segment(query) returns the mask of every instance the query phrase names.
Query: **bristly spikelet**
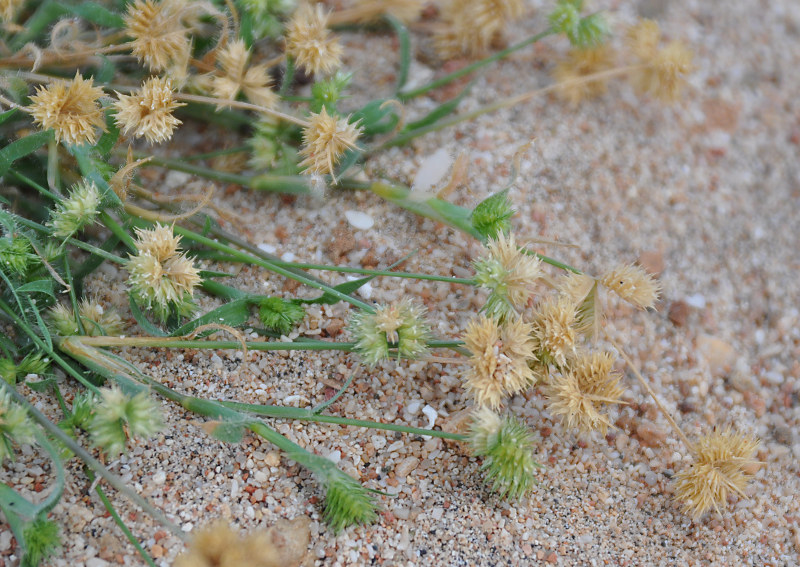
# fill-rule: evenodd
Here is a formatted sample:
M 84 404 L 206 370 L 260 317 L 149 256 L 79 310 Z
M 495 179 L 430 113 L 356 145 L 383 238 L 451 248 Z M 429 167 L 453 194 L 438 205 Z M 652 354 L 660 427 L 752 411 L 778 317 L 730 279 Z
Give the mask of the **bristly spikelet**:
M 377 517 L 377 504 L 374 497 L 368 492 L 366 488 L 353 478 L 338 469 L 334 469 L 334 473 L 328 475 L 324 480 L 326 491 L 324 513 L 325 520 L 335 533 L 352 525 L 367 524 L 372 523 Z
M 535 376 L 528 363 L 533 356 L 533 350 L 535 343 L 531 337 L 531 327 L 519 318 L 508 319 L 502 326 L 493 318 L 481 315 L 468 324 L 464 337 L 465 345 L 471 354 L 470 367 L 465 376 L 466 388 L 473 396 L 477 404 L 496 409 L 506 397 L 514 395 L 529 387 L 535 380 Z
M 99 191 L 94 183 L 86 179 L 72 186 L 68 197 L 58 202 L 54 210 L 49 224 L 53 229 L 53 236 L 60 238 L 68 238 L 85 226 L 93 222 L 98 214 L 101 200 Z
M 596 279 L 585 274 L 572 272 L 567 272 L 560 279 L 557 286 L 560 295 L 577 306 L 576 320 L 574 326 L 577 331 L 591 337 L 597 336 L 604 317 L 602 306 L 598 299 L 597 287 L 598 283 Z
M 599 280 L 602 285 L 613 291 L 623 299 L 643 309 L 653 308 L 658 299 L 661 287 L 659 282 L 642 268 L 631 264 L 616 267 L 602 275 Z
M 294 58 L 297 64 L 308 72 L 314 74 L 330 74 L 340 66 L 343 49 L 335 37 L 331 37 L 327 25 L 327 17 L 320 4 L 313 6 L 304 3 L 294 14 L 286 26 L 286 54 Z
M 526 495 L 535 484 L 534 471 L 541 466 L 533 458 L 534 448 L 533 435 L 524 424 L 512 417 L 501 418 L 489 409 L 482 408 L 473 413 L 473 422 L 470 430 L 469 439 L 473 454 L 484 457 L 482 468 L 486 475 L 485 482 L 492 484 L 492 489 L 504 497 L 515 499 Z
M 713 507 L 719 514 L 721 505 L 725 504 L 729 493 L 734 492 L 744 496 L 744 490 L 749 480 L 762 464 L 753 458 L 760 442 L 753 436 L 733 431 L 728 428 L 722 431 L 716 430 L 701 439 L 690 448 L 696 461 L 689 467 L 679 472 L 677 476 L 675 498 L 682 503 L 684 511 L 697 519 Z
M 24 408 L 13 402 L 10 396 L 3 387 L 0 392 L 0 465 L 6 459 L 13 459 L 13 444 L 28 444 L 34 442 L 35 427 Z
M 191 43 L 189 37 L 189 30 L 184 24 L 187 4 L 185 0 L 164 0 L 157 2 L 150 0 L 137 0 L 129 5 L 125 21 L 127 35 L 132 38 L 132 53 L 153 72 L 159 72 L 172 68 L 183 68 L 188 62 L 191 50 Z
M 470 219 L 473 226 L 484 239 L 496 238 L 499 233 L 506 235 L 510 234 L 511 226 L 510 219 L 515 212 L 508 196 L 509 189 L 506 189 L 490 196 L 477 205 L 470 215 Z
M 448 58 L 466 55 L 473 57 L 483 54 L 508 23 L 520 17 L 524 9 L 522 0 L 455 0 L 447 4 L 444 12 L 445 27 L 434 38 L 436 49 L 442 57 Z
M 425 3 L 425 0 L 355 0 L 354 9 L 360 11 L 357 21 L 364 22 L 371 22 L 377 20 L 384 14 L 389 15 L 406 24 L 413 22 L 419 18 Z
M 0 22 L 5 23 L 10 23 L 14 21 L 18 12 L 20 11 L 26 2 L 25 0 L 2 0 L 0 3 Z
M 303 306 L 297 303 L 276 297 L 270 297 L 261 301 L 260 305 L 259 314 L 262 323 L 268 328 L 279 332 L 283 334 L 288 334 L 295 325 L 304 319 L 305 313 Z
M 426 309 L 404 298 L 398 303 L 391 305 L 378 307 L 374 314 L 362 311 L 353 316 L 349 325 L 349 329 L 356 342 L 355 349 L 366 364 L 373 365 L 381 360 L 389 358 L 390 345 L 396 346 L 398 358 L 416 359 L 428 353 L 427 341 L 430 337 L 430 327 L 425 319 Z
M 37 353 L 30 353 L 23 358 L 18 364 L 15 364 L 12 359 L 2 357 L 0 360 L 0 377 L 8 383 L 14 385 L 20 377 L 24 377 L 30 374 L 44 374 L 48 370 L 50 362 L 45 358 L 43 352 Z
M 303 130 L 303 140 L 304 146 L 300 153 L 305 158 L 298 164 L 300 168 L 304 168 L 303 174 L 334 174 L 334 168 L 346 150 L 357 148 L 356 142 L 362 131 L 358 124 L 349 123 L 348 118 L 338 118 L 329 114 L 324 106 L 319 114 L 310 114 L 310 125 Z
M 593 48 L 571 49 L 567 58 L 556 65 L 553 76 L 557 84 L 557 94 L 574 106 L 582 101 L 597 97 L 607 92 L 607 79 L 602 78 L 588 79 L 586 78 L 614 67 L 614 52 L 609 46 L 604 45 Z
M 534 315 L 532 323 L 533 330 L 532 334 L 537 343 L 537 356 L 543 364 L 554 364 L 561 367 L 565 366 L 568 358 L 575 354 L 577 311 L 576 305 L 569 299 L 563 296 L 549 299 L 540 305 Z
M 182 122 L 173 116 L 173 112 L 179 107 L 185 105 L 174 100 L 172 87 L 169 79 L 156 77 L 152 77 L 145 81 L 139 93 L 130 96 L 117 93 L 118 100 L 114 105 L 117 110 L 115 121 L 125 135 L 131 134 L 136 138 L 144 137 L 150 143 L 160 143 L 170 139 L 175 128 Z
M 173 236 L 172 229 L 158 224 L 153 230 L 137 230 L 138 239 L 136 243 L 138 253 L 129 257 L 127 268 L 129 275 L 129 285 L 136 303 L 153 310 L 163 322 L 174 312 L 182 316 L 190 314 L 194 307 L 192 300 L 194 288 L 200 283 L 201 279 L 191 260 L 178 252 L 178 248 L 180 237 Z
M 160 430 L 163 426 L 163 420 L 158 404 L 148 396 L 146 392 L 142 391 L 131 397 L 126 394 L 118 386 L 100 389 L 101 398 L 95 409 L 95 413 L 90 426 L 90 430 L 94 443 L 112 457 L 124 452 L 128 439 L 135 437 L 147 438 Z
M 77 71 L 74 79 L 68 82 L 60 80 L 54 81 L 46 87 L 37 87 L 36 94 L 30 97 L 31 104 L 24 109 L 32 115 L 34 120 L 44 130 L 53 129 L 56 141 L 78 145 L 86 143 L 95 144 L 98 137 L 98 130 L 105 131 L 105 123 L 103 111 L 98 102 L 103 93 L 102 88 L 93 86 L 93 79 L 84 80 Z
M 112 308 L 104 308 L 96 299 L 84 298 L 79 305 L 79 313 L 84 333 L 89 336 L 120 336 L 124 330 L 124 324 L 118 312 Z M 50 324 L 58 335 L 63 337 L 81 334 L 77 324 L 73 310 L 62 304 L 58 304 L 50 309 L 49 316 Z
M 475 280 L 480 286 L 490 290 L 490 294 L 482 311 L 501 319 L 515 315 L 525 308 L 533 292 L 532 286 L 541 275 L 541 261 L 535 256 L 525 254 L 519 250 L 512 235 L 506 236 L 500 231 L 494 239 L 489 239 L 486 244 L 487 255 L 472 262 L 476 272 Z
M 545 387 L 545 394 L 549 400 L 548 411 L 554 415 L 559 416 L 568 428 L 575 428 L 582 432 L 599 431 L 604 435 L 611 424 L 609 417 L 599 411 L 604 404 L 621 403 L 622 389 L 619 384 L 622 375 L 612 371 L 613 357 L 604 351 L 599 353 L 583 354 L 570 363 L 569 368 L 563 369 L 560 376 L 553 377 L 549 385 Z
M 25 525 L 23 529 L 23 537 L 26 551 L 21 564 L 24 567 L 40 565 L 52 555 L 61 543 L 59 533 L 59 527 L 56 522 L 46 519 L 46 514 L 42 513 L 40 516 Z
M 686 82 L 686 77 L 693 69 L 692 61 L 693 57 L 692 51 L 680 41 L 672 41 L 662 48 L 657 48 L 661 38 L 661 34 L 658 24 L 651 20 L 643 20 L 628 30 L 626 41 L 628 48 L 639 65 L 639 69 L 632 75 L 632 81 L 636 89 L 643 93 L 650 94 L 663 101 L 670 102 L 677 100 Z
M 268 108 L 275 107 L 279 96 L 270 89 L 271 79 L 267 65 L 258 65 L 248 66 L 251 54 L 242 39 L 236 39 L 219 52 L 218 61 L 221 72 L 212 76 L 210 82 L 212 91 L 215 97 L 224 100 L 235 100 L 241 91 L 251 103 Z
M 20 276 L 24 276 L 28 272 L 29 268 L 39 260 L 33 250 L 30 242 L 27 238 L 19 237 L 4 236 L 0 238 L 0 265 L 4 269 L 15 273 Z

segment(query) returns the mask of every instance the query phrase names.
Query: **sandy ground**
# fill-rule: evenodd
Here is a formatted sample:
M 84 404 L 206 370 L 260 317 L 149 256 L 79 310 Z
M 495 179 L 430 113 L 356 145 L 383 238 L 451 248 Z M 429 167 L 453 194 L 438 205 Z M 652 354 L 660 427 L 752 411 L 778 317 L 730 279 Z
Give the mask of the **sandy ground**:
M 308 473 L 253 437 L 234 447 L 211 439 L 200 429 L 197 417 L 165 403 L 168 429 L 150 442 L 140 443 L 113 468 L 187 530 L 222 516 L 247 529 L 302 515 L 311 519 L 308 565 L 800 565 L 800 466 L 800 330 L 797 225 L 800 215 L 800 172 L 796 166 L 800 141 L 800 4 L 792 1 L 715 3 L 688 1 L 613 3 L 621 27 L 640 12 L 658 18 L 668 38 L 685 38 L 696 52 L 696 68 L 683 101 L 671 107 L 639 98 L 625 82 L 613 83 L 607 96 L 574 109 L 547 96 L 426 137 L 371 159 L 366 168 L 369 177 L 390 176 L 409 183 L 424 158 L 440 148 L 469 156 L 469 184 L 448 198 L 467 207 L 506 185 L 516 149 L 533 139 L 511 196 L 519 212 L 513 222 L 518 239 L 546 238 L 578 246 L 542 246 L 540 250 L 595 274 L 620 262 L 638 261 L 658 273 L 665 291 L 656 313 L 643 313 L 612 303 L 609 330 L 631 355 L 690 437 L 730 423 L 763 439 L 758 458 L 767 463 L 747 489 L 748 499 L 732 498 L 723 513 L 692 522 L 673 500 L 673 474 L 689 464 L 686 451 L 632 377 L 626 377 L 628 405 L 613 414 L 618 427 L 607 436 L 578 437 L 548 415 L 540 391 L 513 399 L 510 408 L 536 430 L 541 484 L 529 498 L 512 504 L 498 499 L 481 483 L 480 463 L 457 444 L 374 431 L 275 421 L 275 427 L 295 441 L 334 460 L 369 486 L 397 496 L 382 497 L 379 523 L 333 535 L 320 520 L 321 492 Z M 278 196 L 219 190 L 218 203 L 242 216 L 246 238 L 301 260 L 384 266 L 416 249 L 407 270 L 463 276 L 481 247 L 453 230 L 413 216 L 373 196 L 333 191 L 321 199 L 300 198 L 290 203 Z M 264 354 L 171 352 L 127 351 L 140 368 L 180 390 L 210 397 L 306 406 L 321 402 L 359 364 L 353 355 Z M 456 421 L 467 402 L 458 365 L 392 362 L 360 371 L 354 385 L 332 408 L 333 413 L 424 426 L 428 419 L 419 409 L 427 404 L 438 412 L 437 427 Z M 68 492 L 53 516 L 65 525 L 64 550 L 54 565 L 141 564 L 104 511 L 78 467 L 73 467 Z M 377 279 L 365 298 L 383 303 L 412 295 L 427 304 L 437 335 L 456 338 L 484 299 L 480 292 L 454 285 Z M 497 99 L 546 85 L 553 61 L 567 50 L 566 41 L 549 39 L 482 74 L 459 110 L 464 112 Z M 353 106 L 390 88 L 395 57 L 391 37 L 347 36 L 349 67 L 357 74 Z M 119 510 L 160 564 L 169 565 L 183 545 L 117 496 Z M 348 310 L 339 305 L 311 310 L 296 335 L 345 337 L 336 331 Z M 245 267 L 234 281 L 241 288 L 268 293 L 288 292 L 282 279 Z M 123 296 L 125 274 L 110 267 L 92 289 L 127 313 Z M 48 479 L 47 467 L 31 454 L 5 469 L 22 485 Z M 543 28 L 545 9 L 534 11 L 509 32 L 512 39 Z M 372 229 L 356 231 L 342 219 L 345 210 L 364 211 L 376 221 Z M 428 111 L 436 102 L 426 96 L 407 106 L 409 120 Z M 189 179 L 173 173 L 159 189 L 183 186 Z M 10 539 L 0 534 L 0 548 L 9 560 Z M 411 78 L 426 76 L 421 62 Z

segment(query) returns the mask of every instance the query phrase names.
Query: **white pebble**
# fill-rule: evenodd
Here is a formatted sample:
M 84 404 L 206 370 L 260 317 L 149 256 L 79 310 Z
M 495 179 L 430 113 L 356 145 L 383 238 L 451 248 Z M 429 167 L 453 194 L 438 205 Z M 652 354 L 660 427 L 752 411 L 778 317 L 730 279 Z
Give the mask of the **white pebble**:
M 425 429 L 431 429 L 434 427 L 438 413 L 433 407 L 428 404 L 422 410 L 423 414 L 425 414 L 428 418 L 429 422 Z
M 366 230 L 372 228 L 375 222 L 373 218 L 369 214 L 354 210 L 345 210 L 344 213 L 346 219 L 350 225 L 359 230 Z
M 382 436 L 378 435 L 371 436 L 371 441 L 376 450 L 380 450 L 386 446 L 387 442 L 386 438 Z
M 694 294 L 686 297 L 686 303 L 690 306 L 698 309 L 702 309 L 706 307 L 706 300 L 703 294 Z
M 422 193 L 427 193 L 437 184 L 442 180 L 450 168 L 453 162 L 452 158 L 444 148 L 440 148 L 424 160 L 420 166 L 414 178 L 412 185 L 412 191 Z
M 159 470 L 154 474 L 152 478 L 152 482 L 157 485 L 162 485 L 165 483 L 166 479 L 166 475 L 165 471 L 161 470 Z
M 292 262 L 295 260 L 296 256 L 293 252 L 286 252 L 282 255 L 281 256 L 281 260 L 285 262 Z
M 276 247 L 273 245 L 266 243 L 259 243 L 257 247 L 261 250 L 270 254 L 274 253 L 276 251 Z
M 406 411 L 411 415 L 417 415 L 420 409 L 421 405 L 421 401 L 417 400 L 410 402 L 406 407 Z

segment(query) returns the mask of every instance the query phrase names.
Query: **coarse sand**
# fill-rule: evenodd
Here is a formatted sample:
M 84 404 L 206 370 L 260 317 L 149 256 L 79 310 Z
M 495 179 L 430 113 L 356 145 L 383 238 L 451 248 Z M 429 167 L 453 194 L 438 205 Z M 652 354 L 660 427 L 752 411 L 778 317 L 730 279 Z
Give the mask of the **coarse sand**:
M 549 415 L 539 390 L 512 399 L 509 407 L 536 431 L 537 459 L 545 465 L 534 493 L 520 502 L 501 501 L 483 484 L 480 463 L 459 443 L 355 428 L 272 420 L 277 430 L 308 449 L 328 457 L 367 486 L 385 492 L 378 523 L 333 534 L 320 519 L 321 489 L 309 473 L 254 436 L 232 446 L 212 439 L 200 426 L 204 419 L 163 401 L 168 427 L 148 442 L 139 442 L 110 468 L 188 531 L 221 517 L 244 529 L 269 526 L 283 518 L 307 517 L 310 534 L 306 565 L 799 565 L 800 545 L 800 400 L 800 253 L 797 240 L 800 221 L 800 3 L 793 0 L 711 2 L 697 0 L 594 2 L 592 8 L 610 8 L 618 31 L 641 15 L 657 18 L 667 38 L 684 38 L 695 51 L 695 69 L 682 99 L 672 106 L 641 98 L 622 80 L 612 83 L 607 95 L 574 108 L 547 95 L 381 152 L 367 161 L 365 176 L 411 182 L 422 162 L 439 149 L 468 158 L 468 182 L 446 198 L 469 208 L 510 182 L 514 154 L 527 143 L 510 197 L 518 211 L 512 221 L 517 239 L 592 274 L 635 260 L 658 274 L 664 290 L 656 312 L 648 313 L 611 301 L 608 332 L 630 355 L 691 439 L 727 424 L 761 437 L 757 458 L 766 463 L 745 491 L 749 498 L 731 497 L 721 516 L 711 513 L 693 522 L 674 501 L 674 474 L 690 464 L 688 453 L 632 375 L 625 378 L 627 404 L 612 412 L 616 426 L 608 435 L 578 436 Z M 355 370 L 354 384 L 329 410 L 338 415 L 426 427 L 433 408 L 436 428 L 457 426 L 470 402 L 462 386 L 463 365 L 391 361 L 371 369 L 360 367 L 356 356 L 344 353 L 268 353 L 221 351 L 127 349 L 120 351 L 143 371 L 180 391 L 215 398 L 310 407 L 323 401 Z M 292 198 L 218 186 L 214 202 L 237 216 L 224 227 L 289 260 L 383 267 L 416 250 L 405 270 L 465 277 L 481 246 L 468 236 L 406 212 L 370 194 L 330 189 L 324 196 Z M 63 547 L 53 565 L 142 565 L 142 561 L 106 512 L 76 461 L 72 460 L 66 494 L 51 516 L 63 526 Z M 448 283 L 377 278 L 360 298 L 385 304 L 411 295 L 427 305 L 436 336 L 456 339 L 486 297 L 480 291 Z M 548 84 L 553 63 L 569 49 L 564 38 L 549 38 L 482 72 L 458 109 L 459 113 Z M 389 33 L 345 34 L 346 67 L 356 73 L 349 108 L 391 93 L 398 48 Z M 116 508 L 159 565 L 169 565 L 184 546 L 109 487 Z M 292 336 L 346 338 L 347 306 L 313 306 Z M 16 462 L 3 464 L 2 479 L 33 491 L 51 480 L 47 459 L 27 449 Z M 209 268 L 240 270 L 230 284 L 262 294 L 312 294 L 260 269 L 207 264 Z M 129 318 L 124 271 L 106 265 L 88 289 Z M 186 175 L 149 169 L 145 185 L 164 193 L 201 193 L 209 184 Z M 198 153 L 238 141 L 194 129 L 190 124 L 166 150 L 175 156 L 179 147 Z M 547 3 L 536 1 L 507 34 L 511 42 L 546 27 Z M 431 110 L 443 92 L 409 102 L 405 110 L 409 122 Z M 0 564 L 10 564 L 13 549 L 7 524 L 0 524 Z M 359 211 L 375 221 L 370 228 L 357 229 L 347 222 L 344 211 Z M 412 65 L 411 80 L 423 81 L 434 72 L 424 58 Z M 39 407 L 56 415 L 52 400 L 29 391 Z M 201 297 L 203 310 L 219 305 L 215 298 Z M 330 282 L 342 282 L 343 276 L 313 272 Z M 573 245 L 536 244 L 537 239 Z

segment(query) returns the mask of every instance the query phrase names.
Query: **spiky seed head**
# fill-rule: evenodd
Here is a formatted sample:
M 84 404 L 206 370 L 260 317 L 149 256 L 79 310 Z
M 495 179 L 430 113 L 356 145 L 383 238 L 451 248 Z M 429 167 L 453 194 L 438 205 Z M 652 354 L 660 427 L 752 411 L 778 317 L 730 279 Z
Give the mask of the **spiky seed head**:
M 23 537 L 26 549 L 24 559 L 21 565 L 39 565 L 46 561 L 48 557 L 52 556 L 61 543 L 59 533 L 59 527 L 57 523 L 47 519 L 44 514 L 25 524 L 23 531 Z
M 148 253 L 160 262 L 164 262 L 171 257 L 177 254 L 180 244 L 181 237 L 174 234 L 172 228 L 168 225 L 157 224 L 153 229 L 136 229 L 137 240 L 136 247 L 138 251 Z
M 2 0 L 0 3 L 0 22 L 6 24 L 14 22 L 17 14 L 24 6 L 26 0 Z
M 641 267 L 631 264 L 619 266 L 603 274 L 599 279 L 600 284 L 613 291 L 624 300 L 643 309 L 653 308 L 658 299 L 661 287 L 658 281 Z
M 655 56 L 661 37 L 661 32 L 657 22 L 650 19 L 642 19 L 636 24 L 628 29 L 626 33 L 625 43 L 627 48 L 639 62 L 645 62 L 649 61 Z
M 158 2 L 151 0 L 136 0 L 129 5 L 125 21 L 127 35 L 132 38 L 132 54 L 145 63 L 152 72 L 158 72 L 183 68 L 187 65 L 191 51 L 191 44 L 187 27 L 184 22 L 187 11 L 187 4 L 185 0 L 162 0 Z
M 541 262 L 536 256 L 525 254 L 519 250 L 513 235 L 507 236 L 500 231 L 495 237 L 488 240 L 486 246 L 486 255 L 472 262 L 476 272 L 475 281 L 481 286 L 491 291 L 483 310 L 488 314 L 501 319 L 517 314 L 525 308 L 533 292 L 533 286 L 541 274 Z
M 163 420 L 159 406 L 145 391 L 141 391 L 133 396 L 128 395 L 115 385 L 111 388 L 104 388 L 100 390 L 101 398 L 95 409 L 95 413 L 90 426 L 90 432 L 96 445 L 103 448 L 108 455 L 115 456 L 123 452 L 129 438 L 136 437 L 147 438 L 163 428 Z
M 72 81 L 57 80 L 44 87 L 37 87 L 36 94 L 30 97 L 31 104 L 24 109 L 32 115 L 35 122 L 44 130 L 53 129 L 56 141 L 78 145 L 88 143 L 94 145 L 98 138 L 98 131 L 106 131 L 103 111 L 98 101 L 103 94 L 102 88 L 93 86 L 93 78 L 86 80 L 77 73 Z
M 324 510 L 323 514 L 328 525 L 336 532 L 353 525 L 366 524 L 372 523 L 377 517 L 377 504 L 374 497 L 370 494 L 364 486 L 350 476 L 338 469 L 333 469 L 333 472 L 323 479 L 326 489 Z
M 284 335 L 289 333 L 293 327 L 303 319 L 305 315 L 305 309 L 297 303 L 276 297 L 271 297 L 264 300 L 260 303 L 259 315 L 262 322 L 268 328 L 278 331 Z
M 548 410 L 554 415 L 559 416 L 568 428 L 586 432 L 597 430 L 605 434 L 611 423 L 607 415 L 599 411 L 604 405 L 620 403 L 623 390 L 620 386 L 621 374 L 612 371 L 614 359 L 608 352 L 594 352 L 589 354 L 581 354 L 575 360 L 570 362 L 569 368 L 562 369 L 560 375 L 553 377 L 545 390 L 545 394 L 549 401 Z
M 140 91 L 136 94 L 130 96 L 117 93 L 118 99 L 114 106 L 117 110 L 115 121 L 125 135 L 131 135 L 136 138 L 144 138 L 150 143 L 160 143 L 170 139 L 175 128 L 182 122 L 173 116 L 173 112 L 179 107 L 185 105 L 174 100 L 171 82 L 168 78 L 152 77 L 145 81 Z
M 85 333 L 90 336 L 97 336 L 101 335 L 110 336 L 119 336 L 124 332 L 125 326 L 117 310 L 110 307 L 105 307 L 96 299 L 87 297 L 82 300 L 79 305 L 79 314 L 81 318 Z
M 482 468 L 485 475 L 485 482 L 491 484 L 492 489 L 504 497 L 515 499 L 526 495 L 536 483 L 534 475 L 536 469 L 542 467 L 535 460 L 533 456 L 535 448 L 533 434 L 523 423 L 512 417 L 502 418 L 485 408 L 476 412 L 470 434 L 470 442 L 474 455 L 484 457 Z
M 721 506 L 725 505 L 729 494 L 734 493 L 744 496 L 744 490 L 748 482 L 762 464 L 753 457 L 760 443 L 754 436 L 734 431 L 730 428 L 715 430 L 710 434 L 703 437 L 691 447 L 695 463 L 677 474 L 675 497 L 683 506 L 684 511 L 696 520 L 713 507 L 719 514 Z
M 241 565 L 245 558 L 242 547 L 242 539 L 239 533 L 231 528 L 226 521 L 219 520 L 197 531 L 193 536 L 188 550 L 177 557 L 174 563 L 175 567 L 205 567 Z
M 15 273 L 20 276 L 24 276 L 28 271 L 39 259 L 33 251 L 30 241 L 27 238 L 19 236 L 4 236 L 0 238 L 0 266 L 8 273 Z
M 524 3 L 520 0 L 460 0 L 446 4 L 443 14 L 445 25 L 434 37 L 434 44 L 440 55 L 445 58 L 464 56 L 474 57 L 483 54 L 500 34 L 508 23 L 520 17 L 524 10 Z
M 14 402 L 3 388 L 0 392 L 0 465 L 6 459 L 13 459 L 13 444 L 28 444 L 33 442 L 36 430 L 25 409 Z
M 508 197 L 508 188 L 490 196 L 476 206 L 471 214 L 470 219 L 473 226 L 484 239 L 495 238 L 500 232 L 507 236 L 511 229 L 510 219 L 515 212 L 511 203 Z
M 84 179 L 73 186 L 70 191 L 69 196 L 58 202 L 52 214 L 50 225 L 53 229 L 53 235 L 58 238 L 68 238 L 88 224 L 92 224 L 98 214 L 101 200 L 100 193 L 94 183 Z
M 390 345 L 396 345 L 398 358 L 416 359 L 428 353 L 427 342 L 431 335 L 430 327 L 425 318 L 426 309 L 406 298 L 395 304 L 378 307 L 375 313 L 359 312 L 350 320 L 349 329 L 356 342 L 355 349 L 366 364 L 374 365 L 381 360 L 389 358 Z
M 225 100 L 235 100 L 241 91 L 251 103 L 272 109 L 277 103 L 278 95 L 269 88 L 272 82 L 267 65 L 248 65 L 251 55 L 243 40 L 237 39 L 228 44 L 219 54 L 218 61 L 221 71 L 211 77 L 211 89 L 215 97 Z
M 334 168 L 346 150 L 358 148 L 356 143 L 362 131 L 358 124 L 350 123 L 348 118 L 339 118 L 329 115 L 324 106 L 319 114 L 311 114 L 308 127 L 303 130 L 303 140 L 304 146 L 299 154 L 305 158 L 298 165 L 304 169 L 303 173 L 310 174 L 334 174 Z
M 303 4 L 294 14 L 286 26 L 286 53 L 295 59 L 296 63 L 308 72 L 314 74 L 330 74 L 340 66 L 343 49 L 336 38 L 331 36 L 327 26 L 327 16 L 319 3 L 314 6 Z
M 506 397 L 514 395 L 529 387 L 536 379 L 528 363 L 532 357 L 535 343 L 531 337 L 531 326 L 518 318 L 508 319 L 502 325 L 494 318 L 481 315 L 469 322 L 464 336 L 465 346 L 470 352 L 470 366 L 465 376 L 467 390 L 472 394 L 477 404 L 496 409 Z
M 554 364 L 560 367 L 566 365 L 567 361 L 575 353 L 576 327 L 578 314 L 576 305 L 568 297 L 558 296 L 547 300 L 538 306 L 532 321 L 532 335 L 536 341 L 538 358 L 545 364 Z
M 649 94 L 665 102 L 674 102 L 679 98 L 686 84 L 686 77 L 694 68 L 693 63 L 693 51 L 680 41 L 674 40 L 656 52 L 652 59 L 637 73 L 631 77 L 636 88 L 641 92 Z
M 608 46 L 602 45 L 598 47 L 572 49 L 564 60 L 557 63 L 553 75 L 557 85 L 556 93 L 574 106 L 585 100 L 598 97 L 607 92 L 607 79 L 602 78 L 588 79 L 586 78 L 614 67 L 614 51 Z

